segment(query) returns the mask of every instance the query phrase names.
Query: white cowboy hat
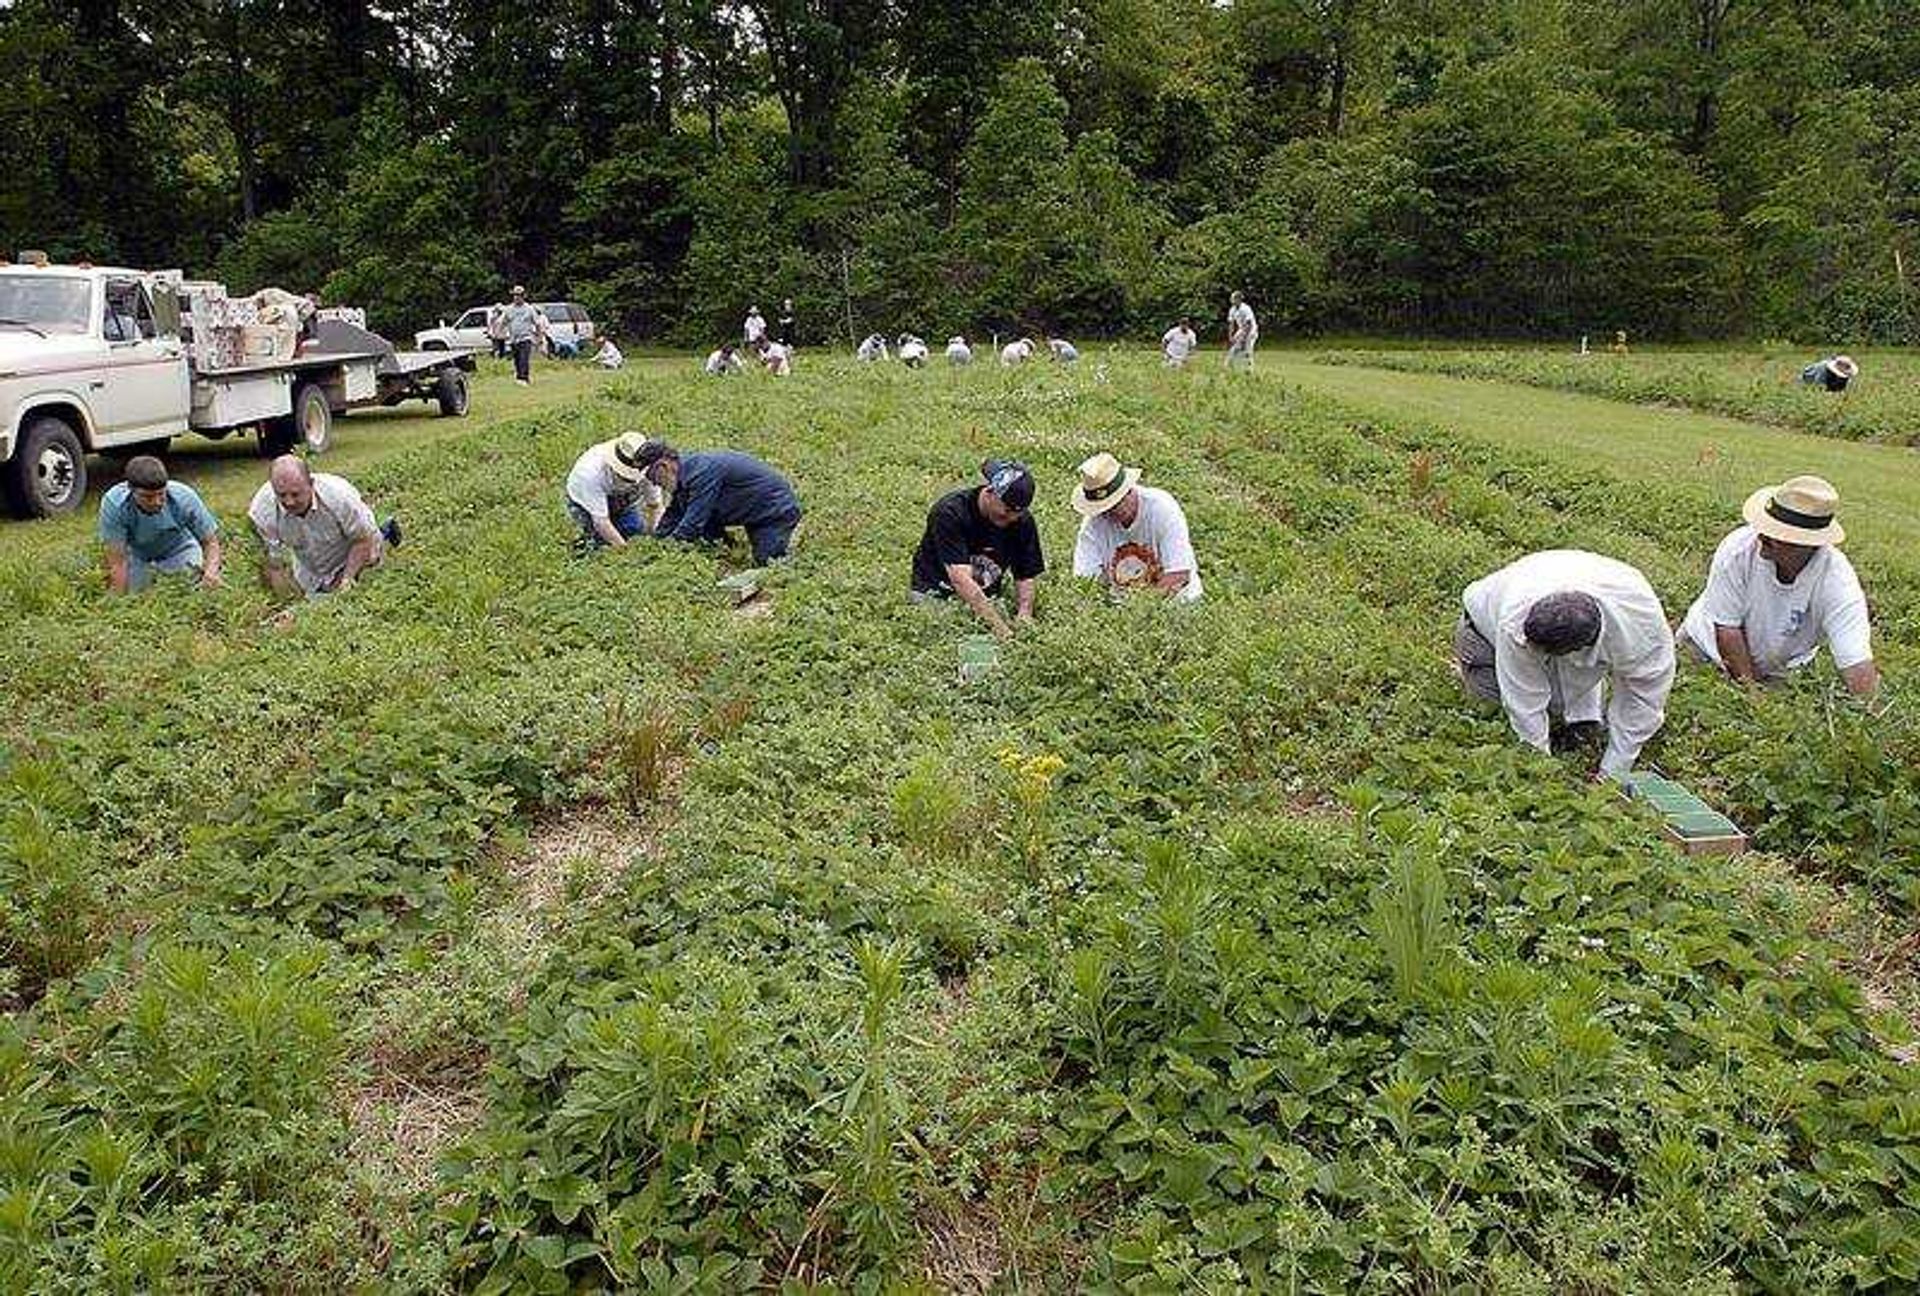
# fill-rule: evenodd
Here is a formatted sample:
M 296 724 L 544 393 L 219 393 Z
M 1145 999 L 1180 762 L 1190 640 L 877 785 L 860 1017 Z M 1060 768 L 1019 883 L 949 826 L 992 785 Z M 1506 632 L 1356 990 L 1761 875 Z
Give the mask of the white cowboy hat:
M 1831 367 L 1842 377 L 1850 380 L 1858 374 L 1858 367 L 1855 361 L 1849 356 L 1842 354 L 1835 356 L 1831 362 Z
M 1083 517 L 1092 517 L 1105 512 L 1117 505 L 1140 482 L 1141 470 L 1137 468 L 1124 468 L 1112 454 L 1102 452 L 1085 460 L 1079 467 L 1080 481 L 1070 501 L 1073 509 Z
M 1811 546 L 1839 545 L 1844 539 L 1844 532 L 1836 517 L 1839 501 L 1838 493 L 1830 483 L 1817 476 L 1804 475 L 1795 477 L 1780 485 L 1764 487 L 1754 492 L 1745 503 L 1742 510 L 1745 520 L 1761 534 L 1791 544 Z
M 629 481 L 639 481 L 644 473 L 644 466 L 639 462 L 640 454 L 647 440 L 643 433 L 629 432 L 602 444 L 602 450 L 608 464 L 615 474 Z

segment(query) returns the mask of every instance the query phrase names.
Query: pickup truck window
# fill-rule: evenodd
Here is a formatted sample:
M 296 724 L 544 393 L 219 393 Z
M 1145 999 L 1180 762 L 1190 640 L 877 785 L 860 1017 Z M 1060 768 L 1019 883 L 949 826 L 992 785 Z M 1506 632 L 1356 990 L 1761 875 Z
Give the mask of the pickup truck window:
M 103 333 L 108 342 L 129 342 L 153 338 L 156 334 L 156 323 L 151 305 L 144 290 L 137 281 L 111 280 L 106 284 L 106 308 L 103 320 Z
M 24 274 L 0 275 L 0 331 L 24 330 L 44 335 L 88 333 L 92 283 L 84 279 Z
M 487 311 L 483 309 L 476 309 L 468 312 L 460 317 L 455 327 L 464 329 L 485 328 L 487 321 Z

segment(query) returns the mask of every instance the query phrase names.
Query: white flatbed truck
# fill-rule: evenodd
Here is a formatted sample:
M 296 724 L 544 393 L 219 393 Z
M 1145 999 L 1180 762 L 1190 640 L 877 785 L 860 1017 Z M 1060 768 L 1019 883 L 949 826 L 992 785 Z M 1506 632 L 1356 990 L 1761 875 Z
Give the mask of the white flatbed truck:
M 74 510 L 86 499 L 88 453 L 157 453 L 174 437 L 193 432 L 216 440 L 245 429 L 255 430 L 264 454 L 304 445 L 316 454 L 328 448 L 334 416 L 350 409 L 420 399 L 435 402 L 445 416 L 465 415 L 473 352 L 399 352 L 377 335 L 324 311 L 290 354 L 248 360 L 230 347 L 221 353 L 233 363 L 208 363 L 212 348 L 194 343 L 192 320 L 182 316 L 194 288 L 176 272 L 32 263 L 0 265 L 0 497 L 17 518 L 45 517 Z

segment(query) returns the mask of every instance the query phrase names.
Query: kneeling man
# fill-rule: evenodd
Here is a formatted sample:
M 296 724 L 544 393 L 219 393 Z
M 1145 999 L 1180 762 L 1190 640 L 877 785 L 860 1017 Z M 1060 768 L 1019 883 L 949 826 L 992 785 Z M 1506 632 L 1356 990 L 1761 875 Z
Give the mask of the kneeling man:
M 1879 677 L 1872 654 L 1867 600 L 1851 563 L 1838 548 L 1845 535 L 1837 519 L 1838 493 L 1824 478 L 1802 475 L 1776 487 L 1764 487 L 1752 494 L 1742 510 L 1747 523 L 1726 536 L 1715 551 L 1704 591 L 1691 606 L 1678 634 L 1682 645 L 1742 682 L 1779 677 L 1811 662 L 1824 640 L 1846 685 L 1856 696 L 1874 693 Z
M 649 440 L 636 456 L 648 479 L 663 492 L 669 502 L 654 531 L 659 538 L 683 541 L 724 542 L 728 526 L 745 530 L 756 566 L 784 556 L 803 513 L 791 484 L 778 471 L 754 457 L 735 451 L 696 451 L 684 455 L 664 442 Z
M 961 487 L 941 497 L 929 511 L 925 531 L 913 558 L 910 590 L 914 601 L 958 596 L 999 636 L 1005 639 L 1012 631 L 993 597 L 1001 590 L 1007 572 L 1013 574 L 1017 623 L 1032 621 L 1036 578 L 1045 570 L 1040 537 L 1029 511 L 1036 488 L 1028 467 L 1016 461 L 990 460 L 982 465 L 983 485 Z
M 1555 550 L 1531 554 L 1468 586 L 1462 596 L 1463 614 L 1455 630 L 1456 667 L 1469 694 L 1504 707 L 1514 732 L 1527 744 L 1548 752 L 1600 728 L 1604 698 L 1607 742 L 1598 773 L 1617 777 L 1630 771 L 1644 746 L 1661 728 L 1675 669 L 1673 641 L 1660 601 L 1643 574 L 1623 562 L 1583 551 Z M 1565 723 L 1563 734 L 1553 733 L 1556 719 Z
M 400 530 L 396 519 L 376 524 L 374 513 L 351 483 L 335 474 L 313 473 L 305 460 L 293 455 L 282 455 L 271 463 L 268 481 L 258 489 L 248 509 L 249 519 L 266 552 L 262 578 L 275 593 L 301 592 L 310 598 L 351 589 L 360 574 L 382 562 L 386 548 L 400 544 Z
M 1102 452 L 1079 465 L 1080 482 L 1071 499 L 1072 508 L 1083 518 L 1076 542 L 1073 566 L 1075 576 L 1097 579 L 1116 592 L 1147 588 L 1185 602 L 1201 598 L 1202 586 L 1184 512 L 1169 492 L 1140 484 L 1141 469 L 1123 467 L 1113 455 Z
M 171 480 L 161 459 L 143 454 L 127 460 L 124 481 L 106 491 L 100 506 L 98 529 L 104 547 L 108 586 L 113 593 L 135 592 L 147 588 L 156 573 L 197 572 L 202 586 L 220 585 L 223 552 L 216 519 L 196 491 L 182 483 Z

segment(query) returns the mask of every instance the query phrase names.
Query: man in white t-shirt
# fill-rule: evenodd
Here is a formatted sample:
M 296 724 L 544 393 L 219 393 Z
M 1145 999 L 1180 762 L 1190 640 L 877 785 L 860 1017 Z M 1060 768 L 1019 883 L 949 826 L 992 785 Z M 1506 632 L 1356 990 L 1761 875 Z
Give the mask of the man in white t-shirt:
M 1035 352 L 1035 343 L 1029 338 L 1024 337 L 1010 342 L 1001 348 L 999 356 L 999 363 L 1004 366 L 1021 364 L 1029 360 Z
M 1202 586 L 1185 516 L 1177 501 L 1166 491 L 1140 485 L 1141 469 L 1123 467 L 1113 455 L 1102 451 L 1079 465 L 1080 480 L 1070 501 L 1082 520 L 1075 547 L 1073 569 L 1075 576 L 1096 579 L 1115 592 L 1150 589 L 1185 602 L 1201 598 Z
M 1174 368 L 1183 367 L 1197 345 L 1197 334 L 1193 331 L 1191 317 L 1183 317 L 1179 322 L 1164 333 L 1162 340 L 1165 367 Z
M 903 333 L 897 338 L 896 349 L 897 358 L 908 367 L 917 368 L 923 367 L 929 358 L 929 348 L 923 339 L 913 333 Z
M 1834 486 L 1818 476 L 1798 476 L 1781 485 L 1760 488 L 1743 505 L 1746 522 L 1723 539 L 1713 557 L 1705 589 L 1691 606 L 1677 635 L 1680 645 L 1744 682 L 1779 677 L 1812 661 L 1824 640 L 1849 691 L 1862 696 L 1874 693 L 1880 680 L 1872 654 L 1868 603 L 1851 563 L 1837 547 L 1845 538 L 1837 516 L 1839 498 Z
M 1585 551 L 1553 550 L 1528 555 L 1468 586 L 1462 594 L 1462 613 L 1454 633 L 1455 670 L 1470 695 L 1502 706 L 1516 735 L 1526 744 L 1551 752 L 1573 749 L 1601 733 L 1604 700 L 1607 744 L 1599 763 L 1599 775 L 1616 777 L 1630 771 L 1644 746 L 1661 728 L 1675 669 L 1674 644 L 1660 600 L 1643 574 L 1626 563 Z
M 1258 339 L 1258 324 L 1253 310 L 1240 291 L 1231 293 L 1227 324 L 1228 347 L 1225 364 L 1230 368 L 1250 368 L 1254 349 Z
M 1052 358 L 1055 362 L 1066 365 L 1077 364 L 1080 357 L 1078 350 L 1069 340 L 1055 336 L 1047 336 L 1046 343 Z
M 767 371 L 776 377 L 790 376 L 792 352 L 788 346 L 763 337 L 755 349 L 758 356 Z
M 880 333 L 869 333 L 856 347 L 856 359 L 864 363 L 874 363 L 888 359 L 890 354 L 886 340 Z
M 294 455 L 281 455 L 271 463 L 268 481 L 255 493 L 248 510 L 249 519 L 266 552 L 262 579 L 277 593 L 303 592 L 309 598 L 350 589 L 362 572 L 380 564 L 387 547 L 400 544 L 400 529 L 394 518 L 380 524 L 360 494 L 344 477 L 311 471 L 306 461 Z
M 703 372 L 710 376 L 727 376 L 740 373 L 743 367 L 738 355 L 736 345 L 730 342 L 722 345 L 708 355 L 703 367 Z
M 948 364 L 956 366 L 971 365 L 973 358 L 972 350 L 964 335 L 955 335 L 949 339 L 945 353 Z
M 749 348 L 754 347 L 767 336 L 767 323 L 756 306 L 752 306 L 746 317 L 743 326 L 744 341 Z
M 565 480 L 564 495 L 567 514 L 581 533 L 581 547 L 624 547 L 630 539 L 648 534 L 666 507 L 661 489 L 645 478 L 641 455 L 648 441 L 641 433 L 631 432 L 590 447 L 578 457 Z

